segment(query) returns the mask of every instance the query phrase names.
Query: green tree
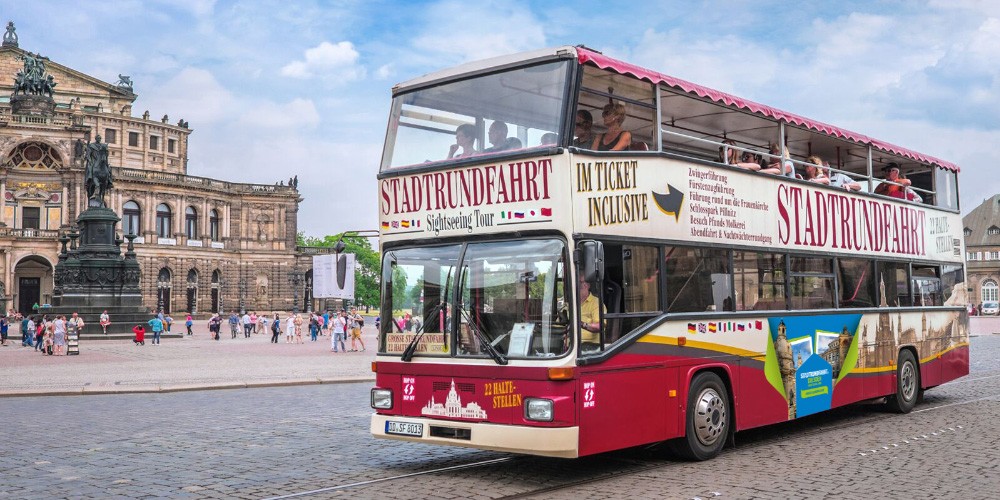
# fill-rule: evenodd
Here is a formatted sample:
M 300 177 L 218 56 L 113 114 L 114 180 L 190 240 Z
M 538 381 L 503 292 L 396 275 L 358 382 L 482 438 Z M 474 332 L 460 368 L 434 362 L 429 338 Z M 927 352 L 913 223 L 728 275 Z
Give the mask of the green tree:
M 297 236 L 298 245 L 303 246 L 327 248 L 332 248 L 342 236 L 345 247 L 343 253 L 355 255 L 356 264 L 355 271 L 355 303 L 362 305 L 378 306 L 380 294 L 380 260 L 378 251 L 373 248 L 368 238 L 341 233 L 320 238 L 306 236 L 300 232 Z

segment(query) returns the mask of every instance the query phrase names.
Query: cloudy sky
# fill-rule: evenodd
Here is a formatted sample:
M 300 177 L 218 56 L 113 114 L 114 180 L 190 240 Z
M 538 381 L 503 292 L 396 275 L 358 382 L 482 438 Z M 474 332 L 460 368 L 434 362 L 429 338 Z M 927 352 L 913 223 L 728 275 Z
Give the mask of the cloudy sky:
M 497 2 L 453 1 L 303 1 L 121 0 L 98 2 L 71 0 L 0 0 L 0 18 L 15 21 L 21 47 L 113 84 L 119 73 L 132 76 L 139 97 L 132 112 L 186 119 L 191 125 L 189 174 L 235 181 L 270 183 L 298 174 L 303 197 L 298 227 L 311 237 L 377 226 L 376 175 L 384 137 L 392 85 L 429 72 L 484 57 L 563 44 L 584 44 L 611 56 L 948 160 L 961 165 L 960 186 L 964 214 L 1000 189 L 1000 169 L 990 151 L 1000 142 L 1000 2 L 967 0 L 898 1 L 699 1 L 628 2 L 629 7 L 588 0 L 573 3 L 512 0 Z

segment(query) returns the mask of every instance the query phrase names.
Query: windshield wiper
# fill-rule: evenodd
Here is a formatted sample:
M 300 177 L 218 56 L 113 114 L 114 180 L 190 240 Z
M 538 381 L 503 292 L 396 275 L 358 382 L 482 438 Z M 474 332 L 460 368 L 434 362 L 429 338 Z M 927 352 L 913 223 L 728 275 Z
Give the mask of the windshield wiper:
M 443 307 L 448 304 L 447 300 L 441 302 L 436 306 L 432 307 L 425 315 L 423 320 L 414 337 L 408 345 L 401 356 L 401 360 L 407 362 L 411 361 L 416 351 L 420 339 L 423 335 L 425 326 L 427 325 L 427 320 L 439 311 Z M 454 266 L 449 271 L 446 281 L 445 288 L 445 296 L 450 288 L 450 281 Z M 448 342 L 448 335 L 444 334 L 445 342 Z
M 508 364 L 507 358 L 494 347 L 491 342 L 487 339 L 485 334 L 481 331 L 476 323 L 472 321 L 471 315 L 463 308 L 461 310 L 471 330 L 476 337 L 480 344 L 480 347 L 487 352 L 494 361 L 499 365 L 504 365 Z

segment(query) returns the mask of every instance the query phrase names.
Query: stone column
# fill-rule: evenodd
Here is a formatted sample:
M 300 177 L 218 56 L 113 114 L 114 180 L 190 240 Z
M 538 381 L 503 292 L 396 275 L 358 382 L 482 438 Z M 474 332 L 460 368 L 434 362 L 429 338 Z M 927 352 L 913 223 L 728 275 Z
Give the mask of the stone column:
M 68 226 L 70 218 L 68 198 L 69 190 L 68 186 L 64 185 L 62 191 L 62 201 L 61 205 L 62 211 L 60 222 L 61 226 Z
M 6 225 L 4 218 L 4 214 L 6 205 L 6 181 L 2 180 L 0 183 L 0 227 L 5 227 Z

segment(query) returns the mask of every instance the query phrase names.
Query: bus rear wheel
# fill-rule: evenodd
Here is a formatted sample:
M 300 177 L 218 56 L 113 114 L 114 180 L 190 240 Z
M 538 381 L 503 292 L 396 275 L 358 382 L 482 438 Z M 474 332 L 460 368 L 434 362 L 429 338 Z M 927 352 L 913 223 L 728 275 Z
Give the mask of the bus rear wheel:
M 717 374 L 710 372 L 701 372 L 692 381 L 688 396 L 685 436 L 670 443 L 672 451 L 685 459 L 701 461 L 713 458 L 721 452 L 726 442 L 729 430 L 730 416 L 730 407 L 727 388 L 722 380 Z
M 919 399 L 920 393 L 919 367 L 914 356 L 910 350 L 902 350 L 899 355 L 897 365 L 897 389 L 896 393 L 888 398 L 886 403 L 888 408 L 892 411 L 898 413 L 909 413 L 914 407 Z

